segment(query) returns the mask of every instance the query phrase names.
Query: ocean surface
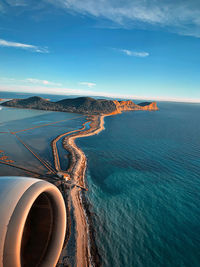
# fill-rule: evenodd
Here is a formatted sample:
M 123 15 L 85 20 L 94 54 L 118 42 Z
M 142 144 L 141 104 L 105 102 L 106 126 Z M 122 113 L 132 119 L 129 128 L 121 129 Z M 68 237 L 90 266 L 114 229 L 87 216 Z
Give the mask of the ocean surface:
M 200 105 L 196 104 L 170 103 L 159 103 L 160 111 L 156 112 L 127 112 L 120 115 L 105 118 L 105 130 L 97 136 L 79 139 L 78 143 L 87 155 L 88 159 L 87 181 L 89 189 L 87 196 L 92 206 L 94 225 L 96 232 L 96 240 L 102 260 L 104 266 L 151 267 L 164 266 L 168 267 L 175 266 L 200 267 Z
M 200 267 L 200 104 L 171 103 L 162 102 L 158 104 L 161 111 L 151 112 L 145 111 L 128 112 L 118 115 L 105 118 L 105 130 L 95 136 L 77 139 L 77 143 L 87 155 L 88 165 L 86 178 L 89 190 L 87 194 L 91 209 L 97 245 L 102 259 L 102 265 L 106 267 L 120 266 L 127 267 L 155 267 L 159 266 Z M 85 118 L 79 118 L 77 114 L 3 108 L 0 112 L 0 131 L 9 130 L 15 131 L 33 126 L 66 119 L 71 120 L 52 126 L 47 126 L 19 133 L 20 138 L 42 157 L 52 163 L 51 152 L 49 146 L 49 141 L 60 133 L 76 128 L 80 128 Z M 17 164 L 27 164 L 28 168 L 35 169 L 45 172 L 36 160 L 12 135 L 0 133 L 0 149 L 5 150 L 9 157 L 15 159 Z M 0 166 L 0 175 L 8 173 L 9 168 Z M 59 152 L 63 154 L 63 163 L 66 158 L 65 152 Z M 6 97 L 0 93 L 0 98 Z M 56 95 L 52 99 L 57 100 Z

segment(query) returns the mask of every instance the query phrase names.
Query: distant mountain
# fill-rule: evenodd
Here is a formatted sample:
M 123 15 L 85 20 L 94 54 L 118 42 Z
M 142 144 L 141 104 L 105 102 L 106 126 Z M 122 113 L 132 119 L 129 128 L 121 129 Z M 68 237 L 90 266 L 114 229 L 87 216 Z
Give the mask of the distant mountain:
M 76 113 L 86 114 L 90 115 L 94 114 L 115 114 L 123 112 L 121 111 L 134 110 L 158 110 L 156 102 L 145 102 L 138 104 L 136 104 L 130 100 L 126 101 L 109 100 L 103 99 L 96 99 L 89 97 L 79 97 L 71 99 L 64 99 L 56 102 L 52 102 L 46 99 L 36 96 L 32 97 L 25 99 L 15 99 L 2 103 L 1 105 L 9 107 L 35 109 L 53 111 L 69 112 Z

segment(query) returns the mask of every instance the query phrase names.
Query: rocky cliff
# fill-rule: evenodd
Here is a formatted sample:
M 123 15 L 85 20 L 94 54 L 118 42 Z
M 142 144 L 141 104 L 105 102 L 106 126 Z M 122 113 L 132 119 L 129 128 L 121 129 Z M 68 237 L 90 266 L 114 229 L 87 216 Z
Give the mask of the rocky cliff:
M 88 115 L 95 114 L 117 114 L 123 111 L 134 110 L 158 110 L 156 102 L 144 102 L 139 104 L 135 104 L 132 100 L 124 101 L 110 100 L 100 99 L 96 99 L 88 97 L 81 97 L 70 99 L 65 99 L 60 101 L 54 102 L 47 100 L 37 96 L 34 97 L 32 97 L 25 99 L 14 99 L 3 103 L 0 105 L 11 107 L 22 108 L 37 109 L 53 111 L 57 111 L 77 113 L 88 114 Z
M 115 103 L 117 112 L 119 113 L 123 111 L 134 110 L 146 110 L 153 111 L 158 110 L 157 103 L 155 102 L 143 102 L 139 104 L 135 104 L 134 102 L 130 100 L 126 101 L 120 101 L 114 100 L 116 101 L 112 101 Z

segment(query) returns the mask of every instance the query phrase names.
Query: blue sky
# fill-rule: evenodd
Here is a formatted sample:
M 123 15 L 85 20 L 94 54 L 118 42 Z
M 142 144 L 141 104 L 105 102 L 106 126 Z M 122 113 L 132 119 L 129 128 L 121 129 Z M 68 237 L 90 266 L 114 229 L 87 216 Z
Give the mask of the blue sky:
M 93 95 L 102 95 L 115 97 L 191 101 L 200 101 L 200 0 L 162 0 L 62 0 L 3 0 L 0 4 L 0 91 L 16 91 L 42 93 Z

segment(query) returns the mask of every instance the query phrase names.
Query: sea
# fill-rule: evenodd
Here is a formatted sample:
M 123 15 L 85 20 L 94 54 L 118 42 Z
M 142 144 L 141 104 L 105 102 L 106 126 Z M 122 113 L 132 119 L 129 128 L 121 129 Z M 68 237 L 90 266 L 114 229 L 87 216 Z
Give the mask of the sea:
M 86 194 L 90 207 L 95 235 L 95 240 L 104 267 L 116 266 L 123 267 L 155 267 L 159 266 L 200 267 L 200 104 L 164 102 L 157 102 L 160 110 L 155 112 L 143 111 L 125 112 L 121 114 L 105 118 L 105 130 L 97 135 L 78 139 L 77 143 L 86 154 L 88 163 L 86 179 L 89 190 Z M 66 123 L 66 127 L 79 127 L 84 118 L 72 120 L 75 125 Z M 37 153 L 45 153 L 47 145 L 44 138 L 40 140 L 38 133 L 37 142 L 45 142 L 44 151 L 40 152 L 37 144 Z M 32 122 L 36 111 L 29 110 L 30 114 Z M 52 113 L 40 120 L 51 120 Z M 23 123 L 30 122 L 30 117 L 24 119 Z M 78 116 L 75 114 L 66 114 L 66 116 Z M 0 98 L 3 98 L 3 93 L 0 93 Z M 15 128 L 20 126 L 15 122 Z M 0 112 L 0 119 L 2 119 L 1 114 L 4 108 Z M 28 110 L 21 110 L 23 114 Z M 49 132 L 46 138 L 50 138 Z M 57 113 L 59 118 L 61 113 Z

